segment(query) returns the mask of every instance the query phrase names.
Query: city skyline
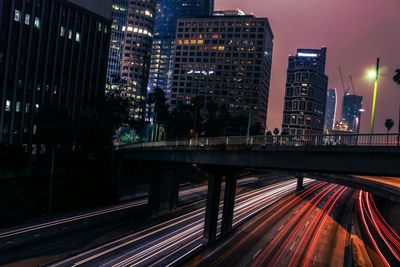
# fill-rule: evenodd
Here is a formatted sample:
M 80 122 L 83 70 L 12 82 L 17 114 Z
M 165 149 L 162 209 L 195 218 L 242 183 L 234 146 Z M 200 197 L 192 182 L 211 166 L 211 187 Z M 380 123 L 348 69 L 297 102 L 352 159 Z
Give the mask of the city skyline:
M 400 96 L 400 91 L 397 85 L 393 83 L 392 78 L 395 69 L 399 67 L 399 57 L 395 58 L 400 40 L 400 36 L 395 36 L 397 15 L 400 10 L 400 3 L 393 0 L 381 2 L 370 0 L 357 0 L 349 2 L 344 0 L 325 2 L 315 0 L 295 1 L 291 0 L 273 1 L 265 1 L 257 0 L 246 2 L 235 0 L 218 0 L 215 4 L 215 9 L 233 9 L 238 8 L 260 17 L 268 17 L 275 34 L 270 101 L 267 123 L 269 130 L 281 126 L 288 54 L 294 54 L 298 47 L 318 47 L 325 46 L 329 48 L 327 56 L 327 73 L 330 78 L 329 83 L 329 88 L 338 88 L 338 95 L 342 95 L 343 91 L 338 71 L 338 65 L 342 66 L 345 77 L 349 74 L 353 75 L 355 86 L 358 94 L 363 96 L 365 111 L 361 128 L 362 133 L 368 132 L 371 111 L 373 87 L 373 83 L 365 79 L 364 75 L 366 69 L 373 67 L 377 56 L 381 58 L 383 68 L 378 95 L 376 127 L 375 132 L 385 132 L 384 120 L 391 117 L 397 125 L 398 117 L 398 100 Z M 339 96 L 337 115 L 341 113 L 342 100 Z M 372 31 L 376 35 L 370 40 Z

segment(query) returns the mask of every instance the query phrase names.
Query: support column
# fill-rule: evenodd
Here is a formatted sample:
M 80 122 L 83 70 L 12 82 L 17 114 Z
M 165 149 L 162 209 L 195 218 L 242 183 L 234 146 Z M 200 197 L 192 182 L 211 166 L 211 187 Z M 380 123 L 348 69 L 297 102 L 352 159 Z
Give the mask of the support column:
M 160 209 L 160 194 L 161 188 L 160 181 L 161 179 L 155 175 L 152 175 L 150 179 L 149 190 L 148 201 L 149 209 L 151 216 L 154 216 L 158 214 Z
M 153 216 L 168 212 L 174 210 L 177 206 L 178 202 L 179 184 L 178 177 L 177 179 L 175 168 L 161 168 L 161 171 L 153 173 L 150 183 L 149 194 L 149 206 L 152 217 Z
M 234 210 L 235 198 L 237 179 L 237 177 L 233 175 L 230 175 L 226 177 L 224 200 L 223 211 L 221 227 L 221 235 L 222 237 L 226 236 L 231 233 L 232 229 L 233 216 Z
M 208 187 L 207 198 L 205 218 L 204 226 L 203 239 L 203 245 L 211 245 L 215 243 L 217 230 L 218 215 L 219 209 L 220 196 L 222 176 L 218 174 L 216 175 L 211 175 L 208 180 Z
M 296 176 L 297 180 L 297 189 L 295 190 L 299 191 L 302 190 L 304 186 L 303 187 L 303 183 L 304 177 L 302 176 Z

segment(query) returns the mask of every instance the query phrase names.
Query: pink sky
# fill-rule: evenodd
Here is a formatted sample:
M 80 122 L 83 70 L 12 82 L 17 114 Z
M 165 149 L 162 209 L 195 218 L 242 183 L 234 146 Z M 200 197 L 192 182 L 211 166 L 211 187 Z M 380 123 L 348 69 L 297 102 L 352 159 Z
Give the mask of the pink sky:
M 393 131 L 397 131 L 398 115 L 398 110 L 400 103 L 400 86 L 395 85 L 391 78 L 396 68 L 400 68 L 400 0 L 216 0 L 216 9 L 241 9 L 247 13 L 251 13 L 258 17 L 268 17 L 275 36 L 271 86 L 268 115 L 268 128 L 281 127 L 288 54 L 294 54 L 297 48 L 318 48 L 325 45 L 328 49 L 327 64 L 326 71 L 329 77 L 329 87 L 338 89 L 339 100 L 338 104 L 337 119 L 340 115 L 341 100 L 343 92 L 338 72 L 338 64 L 342 67 L 347 85 L 348 75 L 352 73 L 357 94 L 364 96 L 364 107 L 366 111 L 362 120 L 361 131 L 364 133 L 368 132 L 370 121 L 373 83 L 364 79 L 364 72 L 366 68 L 375 66 L 376 57 L 380 56 L 383 69 L 378 95 L 376 124 L 375 132 L 385 132 L 384 119 L 391 118 L 396 122 Z

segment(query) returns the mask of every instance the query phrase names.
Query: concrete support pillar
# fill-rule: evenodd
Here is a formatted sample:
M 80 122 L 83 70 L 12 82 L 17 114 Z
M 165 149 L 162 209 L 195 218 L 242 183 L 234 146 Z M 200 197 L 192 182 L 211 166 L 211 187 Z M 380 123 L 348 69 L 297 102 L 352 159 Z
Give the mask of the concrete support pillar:
M 168 212 L 176 209 L 178 203 L 179 183 L 176 173 L 175 168 L 161 168 L 159 172 L 153 173 L 151 178 L 149 190 L 149 206 L 152 217 L 153 216 Z
M 224 198 L 223 211 L 221 227 L 221 236 L 223 237 L 231 233 L 232 229 L 233 216 L 234 210 L 235 198 L 237 179 L 237 177 L 233 175 L 230 175 L 226 177 L 225 191 Z
M 204 245 L 211 245 L 215 243 L 217 230 L 217 226 L 219 207 L 222 176 L 218 174 L 219 175 L 211 175 L 208 180 L 208 187 L 207 198 L 205 218 L 204 226 L 203 241 Z
M 303 187 L 303 183 L 304 177 L 302 176 L 296 176 L 297 180 L 297 189 L 295 190 L 299 191 L 302 190 L 304 186 Z
M 159 213 L 160 207 L 161 182 L 160 184 L 161 179 L 155 175 L 152 175 L 149 186 L 149 189 L 148 202 L 150 214 L 153 216 Z

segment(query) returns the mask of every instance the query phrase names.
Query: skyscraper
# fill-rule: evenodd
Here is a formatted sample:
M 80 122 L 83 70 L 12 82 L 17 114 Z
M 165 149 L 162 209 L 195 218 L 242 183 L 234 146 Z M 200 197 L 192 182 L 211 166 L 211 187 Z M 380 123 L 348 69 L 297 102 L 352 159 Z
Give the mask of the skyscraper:
M 213 0 L 159 0 L 157 3 L 157 7 L 154 38 L 153 43 L 149 81 L 148 88 L 150 92 L 156 87 L 160 87 L 168 94 L 170 93 L 171 85 L 172 72 L 175 41 L 177 18 L 191 18 L 208 16 L 212 15 L 214 5 Z
M 122 31 L 124 32 L 123 43 L 123 51 L 121 61 L 121 78 L 126 84 L 123 88 L 127 88 L 125 94 L 131 96 L 135 99 L 133 114 L 134 119 L 140 120 L 144 119 L 146 103 L 147 87 L 149 75 L 151 52 L 152 43 L 154 31 L 154 27 L 156 0 L 130 0 L 129 2 L 127 22 Z
M 129 0 L 112 0 L 112 17 L 111 36 L 109 54 L 108 60 L 107 79 L 107 83 L 112 83 L 114 79 L 119 79 L 121 75 L 121 61 L 123 50 L 123 44 L 125 33 L 124 31 L 127 21 L 128 14 Z
M 17 0 L 0 0 L 0 111 L 0 143 L 11 144 L 26 144 L 29 152 L 33 145 L 40 144 L 41 140 L 39 135 L 42 129 L 42 117 L 50 106 L 62 111 L 75 121 L 92 114 L 96 111 L 96 104 L 104 95 L 108 48 L 111 29 L 111 0 L 55 0 L 39 1 Z
M 337 104 L 337 92 L 335 88 L 331 89 L 328 89 L 327 94 L 326 104 L 325 115 L 325 125 L 327 128 L 328 129 L 332 130 L 334 127 L 336 114 Z
M 289 61 L 287 75 L 285 98 L 283 117 L 282 133 L 293 135 L 323 134 L 325 105 L 327 92 L 328 77 L 325 73 L 326 54 L 327 48 L 320 49 L 298 49 L 296 56 L 290 56 Z
M 182 103 L 189 103 L 195 96 L 204 99 L 205 103 L 213 101 L 219 105 L 225 105 L 231 114 L 249 116 L 250 108 L 254 110 L 252 118 L 253 123 L 257 122 L 265 129 L 269 92 L 272 59 L 273 35 L 269 22 L 267 18 L 257 18 L 253 16 L 213 16 L 215 17 L 179 19 L 176 39 L 172 86 L 172 90 L 169 100 L 171 109 Z
M 349 127 L 350 130 L 355 133 L 359 133 L 362 111 L 362 102 L 363 98 L 362 96 L 347 94 L 343 97 L 342 114 L 342 121 L 346 123 Z

